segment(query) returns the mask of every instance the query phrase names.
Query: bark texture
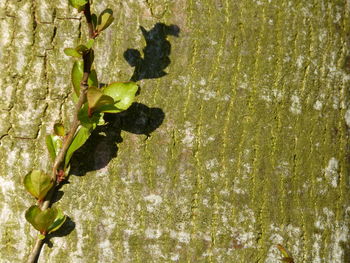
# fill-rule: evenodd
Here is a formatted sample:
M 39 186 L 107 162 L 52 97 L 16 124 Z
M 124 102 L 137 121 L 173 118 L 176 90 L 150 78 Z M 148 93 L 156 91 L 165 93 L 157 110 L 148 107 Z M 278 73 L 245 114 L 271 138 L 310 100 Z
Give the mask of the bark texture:
M 349 53 L 349 1 L 341 0 L 150 0 L 146 1 L 94 0 L 93 11 L 101 13 L 107 6 L 114 11 L 115 21 L 96 41 L 95 65 L 100 82 L 138 80 L 141 88 L 137 103 L 126 113 L 110 118 L 110 124 L 98 130 L 73 159 L 70 183 L 62 187 L 58 204 L 70 218 L 63 229 L 51 237 L 52 246 L 44 246 L 39 262 L 72 262 L 76 263 L 115 262 L 254 262 L 278 263 L 281 255 L 275 246 L 280 243 L 290 251 L 296 262 L 337 263 L 350 262 L 349 137 L 350 116 L 349 99 L 350 62 Z M 85 41 L 87 30 L 83 17 L 68 6 L 68 0 L 53 1 L 37 0 L 0 0 L 0 262 L 23 262 L 32 247 L 36 233 L 24 217 L 24 212 L 34 201 L 24 190 L 21 179 L 32 169 L 49 170 L 51 165 L 45 145 L 45 135 L 51 133 L 55 122 L 62 121 L 68 126 L 73 110 L 71 95 L 70 72 L 73 60 L 63 54 L 63 49 Z

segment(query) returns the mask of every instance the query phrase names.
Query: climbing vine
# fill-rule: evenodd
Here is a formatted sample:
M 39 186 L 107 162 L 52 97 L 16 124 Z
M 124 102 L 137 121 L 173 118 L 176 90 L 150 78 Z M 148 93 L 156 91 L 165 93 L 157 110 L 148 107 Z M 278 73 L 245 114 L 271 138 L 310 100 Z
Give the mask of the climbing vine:
M 27 209 L 25 216 L 26 220 L 39 232 L 33 249 L 28 259 L 28 262 L 35 262 L 38 258 L 45 239 L 47 235 L 59 229 L 64 223 L 66 219 L 65 213 L 58 207 L 52 205 L 53 197 L 58 188 L 68 175 L 72 156 L 87 140 L 93 131 L 97 126 L 106 125 L 104 118 L 104 113 L 118 113 L 128 109 L 131 105 L 138 90 L 138 86 L 133 82 L 116 82 L 102 86 L 98 81 L 96 72 L 93 66 L 94 58 L 94 44 L 98 36 L 112 24 L 113 20 L 113 11 L 109 9 L 104 10 L 101 14 L 97 15 L 91 12 L 90 8 L 91 0 L 69 0 L 69 4 L 84 14 L 89 34 L 89 39 L 76 47 L 67 47 L 63 52 L 75 60 L 72 67 L 71 76 L 71 80 L 73 88 L 72 99 L 75 103 L 75 112 L 68 130 L 60 123 L 56 123 L 53 128 L 53 134 L 47 135 L 46 139 L 46 143 L 52 163 L 52 171 L 33 170 L 24 177 L 24 185 L 26 190 L 37 200 L 36 204 Z

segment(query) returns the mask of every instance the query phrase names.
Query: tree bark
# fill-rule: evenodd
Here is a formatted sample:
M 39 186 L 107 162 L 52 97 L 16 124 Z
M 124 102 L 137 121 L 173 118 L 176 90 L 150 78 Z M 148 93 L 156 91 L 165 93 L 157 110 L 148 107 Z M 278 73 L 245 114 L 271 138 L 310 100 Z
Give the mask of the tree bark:
M 95 66 L 100 83 L 134 80 L 140 84 L 140 94 L 132 108 L 125 113 L 106 117 L 110 124 L 97 130 L 85 146 L 73 157 L 69 182 L 62 187 L 57 204 L 70 218 L 61 230 L 50 237 L 40 256 L 39 262 L 261 262 L 278 263 L 282 255 L 275 246 L 280 243 L 290 252 L 296 262 L 350 262 L 349 137 L 350 116 L 349 99 L 350 64 L 349 49 L 349 1 L 327 0 L 186 1 L 182 0 L 116 1 L 93 1 L 92 11 L 99 14 L 107 7 L 113 10 L 115 19 L 113 24 L 98 37 L 95 44 Z M 31 169 L 49 170 L 52 165 L 45 144 L 45 135 L 52 133 L 54 123 L 61 121 L 68 125 L 74 112 L 70 75 L 73 59 L 64 55 L 63 49 L 87 41 L 88 29 L 82 15 L 70 8 L 67 1 L 24 0 L 20 1 L 2 0 L 0 6 L 0 246 L 1 262 L 23 262 L 31 251 L 37 232 L 24 219 L 24 211 L 35 202 L 24 190 L 22 179 Z

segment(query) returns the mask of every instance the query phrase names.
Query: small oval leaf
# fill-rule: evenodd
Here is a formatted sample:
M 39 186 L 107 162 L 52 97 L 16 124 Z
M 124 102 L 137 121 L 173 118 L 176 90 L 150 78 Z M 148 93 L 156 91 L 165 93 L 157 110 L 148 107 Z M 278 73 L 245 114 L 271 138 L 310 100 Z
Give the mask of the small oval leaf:
M 25 216 L 26 220 L 33 225 L 33 227 L 42 233 L 46 233 L 48 229 L 54 222 L 56 218 L 58 213 L 57 209 L 53 208 L 49 208 L 43 211 L 37 206 L 33 205 L 26 211 Z
M 84 65 L 83 61 L 75 61 L 73 65 L 72 71 L 71 74 L 71 80 L 73 85 L 74 91 L 78 98 L 80 95 L 80 87 L 81 81 L 83 77 Z M 91 87 L 98 87 L 98 82 L 96 70 L 92 69 L 89 75 L 88 82 L 88 86 Z
M 84 69 L 83 65 L 83 61 L 75 61 L 73 65 L 72 71 L 71 74 L 71 79 L 75 93 L 79 98 L 80 92 L 80 86 L 83 75 L 83 69 Z
M 27 191 L 39 200 L 43 200 L 48 192 L 53 186 L 54 185 L 52 181 L 50 176 L 39 170 L 33 170 L 33 171 L 27 174 L 24 179 L 24 185 Z
M 88 3 L 88 0 L 69 0 L 69 4 L 73 7 L 79 9 L 81 9 L 84 5 Z
M 55 145 L 54 147 L 55 143 L 53 141 L 52 135 L 47 135 L 46 138 L 46 143 L 50 156 L 53 162 L 55 160 L 56 156 Z
M 81 58 L 81 54 L 79 54 L 79 53 L 76 49 L 70 48 L 66 48 L 65 47 L 64 52 L 66 55 L 78 58 Z
M 86 141 L 89 137 L 91 132 L 90 131 L 88 128 L 81 126 L 75 136 L 67 151 L 65 158 L 65 167 L 67 167 L 74 152 L 80 148 Z
M 98 83 L 97 74 L 95 70 L 96 69 L 92 69 L 89 75 L 88 82 L 88 86 L 91 87 L 98 87 Z
M 134 82 L 116 82 L 109 85 L 102 90 L 103 94 L 112 97 L 115 103 L 114 103 L 113 107 L 110 107 L 110 105 L 106 105 L 106 107 L 101 107 L 100 110 L 101 112 L 116 113 L 123 111 L 129 108 L 134 101 L 135 96 L 138 90 L 138 85 Z
M 110 9 L 105 9 L 100 15 L 98 19 L 97 27 L 96 28 L 97 32 L 100 32 L 104 30 L 112 23 L 114 19 L 113 15 L 113 11 Z
M 62 147 L 62 140 L 60 136 L 54 135 L 47 135 L 46 138 L 46 143 L 50 156 L 52 160 L 53 161 L 54 161 L 58 153 Z
M 47 228 L 48 233 L 51 233 L 57 230 L 63 225 L 66 220 L 66 216 L 64 214 L 61 209 L 57 208 L 56 207 L 57 213 L 57 215 L 53 223 Z
M 54 131 L 55 135 L 63 137 L 64 135 L 65 137 L 65 129 L 62 123 L 55 123 L 54 126 Z
M 89 116 L 88 104 L 86 102 L 78 114 L 78 118 L 81 124 L 81 125 L 90 130 L 91 130 L 95 129 L 98 124 L 99 126 L 102 118 L 103 121 L 103 113 L 95 112 L 91 115 Z
M 86 43 L 86 47 L 89 49 L 91 49 L 94 43 L 94 39 L 92 39 L 88 40 L 88 42 Z
M 75 49 L 78 53 L 78 54 L 82 55 L 88 51 L 90 49 L 84 45 L 78 45 Z
M 100 89 L 94 87 L 90 87 L 87 92 L 87 97 L 88 105 L 90 110 L 95 109 L 99 110 L 97 109 L 100 107 L 106 105 L 113 105 L 114 103 L 114 102 L 113 98 L 107 95 L 104 95 Z

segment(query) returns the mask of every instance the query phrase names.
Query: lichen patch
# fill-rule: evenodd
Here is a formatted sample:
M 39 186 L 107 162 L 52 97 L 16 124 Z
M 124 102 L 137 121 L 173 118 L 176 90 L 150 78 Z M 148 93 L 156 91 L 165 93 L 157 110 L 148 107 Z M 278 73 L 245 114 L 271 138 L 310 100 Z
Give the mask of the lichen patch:
M 182 143 L 183 143 L 189 147 L 191 147 L 193 146 L 193 142 L 195 138 L 194 131 L 194 129 L 191 123 L 187 121 L 185 123 L 185 130 L 183 140 L 182 138 Z
M 291 103 L 290 110 L 293 114 L 297 114 L 296 115 L 301 113 L 301 108 L 302 110 L 300 99 L 297 95 L 292 95 L 291 99 Z
M 159 229 L 147 228 L 145 231 L 145 235 L 147 239 L 157 239 L 162 235 L 162 231 Z
M 189 244 L 189 243 L 191 239 L 190 233 L 183 231 L 179 231 L 171 230 L 170 233 L 170 237 L 174 239 L 177 239 L 179 242 Z
M 163 201 L 163 198 L 159 195 L 152 194 L 145 197 L 144 198 L 145 201 L 147 202 L 146 207 L 148 212 L 154 212 L 160 205 Z
M 316 110 L 321 110 L 323 106 L 323 103 L 320 101 L 318 100 L 314 103 L 313 108 Z
M 339 167 L 339 163 L 337 159 L 333 157 L 329 160 L 327 167 L 324 169 L 326 181 L 327 180 L 333 188 L 338 186 L 339 176 L 338 171 Z

